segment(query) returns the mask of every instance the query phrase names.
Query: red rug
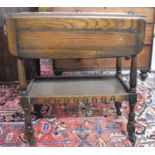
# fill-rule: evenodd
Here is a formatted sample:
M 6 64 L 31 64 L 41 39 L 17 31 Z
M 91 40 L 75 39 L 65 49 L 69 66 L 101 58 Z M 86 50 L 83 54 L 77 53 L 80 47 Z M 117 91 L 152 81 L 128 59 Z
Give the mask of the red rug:
M 89 147 L 102 146 L 131 146 L 131 144 L 127 137 L 127 133 L 126 128 L 128 113 L 128 102 L 124 100 L 121 112 L 122 110 L 122 116 L 117 116 L 113 103 L 105 105 L 101 103 L 97 104 L 92 104 L 88 105 L 88 110 L 84 111 L 78 111 L 77 106 L 73 103 L 68 103 L 65 109 L 60 106 L 54 107 L 53 105 L 47 104 L 43 106 L 38 106 L 40 113 L 43 118 L 39 118 L 35 111 L 36 107 L 32 110 L 33 126 L 35 130 L 35 136 L 37 141 L 35 146 L 77 146 L 85 146 Z M 22 135 L 24 128 L 23 117 L 24 119 L 24 114 L 21 107 L 18 104 L 20 99 L 19 92 L 19 86 L 4 86 L 0 86 L 0 146 L 30 146 L 24 143 L 20 138 Z M 151 73 L 145 82 L 138 79 L 138 85 L 137 90 L 138 94 L 138 101 L 135 109 L 136 113 L 136 134 L 137 140 L 135 146 L 155 146 L 155 84 L 155 74 Z M 41 63 L 41 70 L 42 76 L 50 76 L 54 73 L 52 73 L 51 61 L 43 60 Z M 64 73 L 65 76 L 72 75 L 99 74 L 103 74 L 101 71 L 99 72 L 86 72 Z M 128 83 L 128 76 L 124 76 L 124 80 Z

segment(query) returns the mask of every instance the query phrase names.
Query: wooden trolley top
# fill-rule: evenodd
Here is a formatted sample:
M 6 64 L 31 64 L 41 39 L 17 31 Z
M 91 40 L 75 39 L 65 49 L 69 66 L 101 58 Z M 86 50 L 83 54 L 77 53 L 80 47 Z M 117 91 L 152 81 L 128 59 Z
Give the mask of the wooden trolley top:
M 9 47 L 11 52 L 13 55 L 25 58 L 97 58 L 106 57 L 127 56 L 136 55 L 142 50 L 144 41 L 145 27 L 145 22 L 146 18 L 143 16 L 132 15 L 126 14 L 114 14 L 92 13 L 15 13 L 8 15 L 7 21 L 7 27 Z

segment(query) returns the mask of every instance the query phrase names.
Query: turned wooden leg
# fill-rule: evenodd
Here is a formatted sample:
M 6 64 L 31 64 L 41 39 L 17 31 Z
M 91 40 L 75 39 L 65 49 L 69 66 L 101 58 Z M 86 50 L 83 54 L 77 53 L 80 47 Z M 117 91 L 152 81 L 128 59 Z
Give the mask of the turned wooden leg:
M 36 105 L 38 104 L 34 105 L 34 111 L 36 112 L 37 118 L 42 118 L 42 115 L 40 111 L 40 105 Z
M 122 66 L 121 61 L 121 57 L 117 57 L 116 62 L 116 75 L 119 76 L 121 75 L 121 68 Z
M 57 60 L 53 59 L 52 62 L 53 60 L 53 71 L 55 75 L 60 76 L 61 76 L 63 72 L 61 71 L 56 71 L 56 66 L 55 61 Z
M 27 142 L 31 144 L 34 144 L 35 143 L 34 132 L 32 125 L 31 113 L 31 108 L 30 104 L 28 100 L 28 97 L 24 95 L 24 97 L 22 94 L 20 104 L 22 107 L 24 111 L 25 115 L 25 125 L 24 138 L 26 141 Z
M 40 76 L 40 59 L 33 60 L 35 61 L 35 74 L 38 76 Z
M 130 142 L 131 140 L 132 145 L 134 145 L 136 140 L 135 133 L 135 117 L 134 108 L 137 101 L 136 87 L 137 81 L 137 58 L 136 56 L 132 56 L 131 63 L 130 79 L 130 86 L 129 101 L 130 110 L 129 111 L 128 122 L 127 127 L 129 138 Z
M 122 116 L 120 115 L 122 114 L 120 108 L 122 107 L 122 103 L 120 101 L 116 101 L 114 102 L 115 104 L 116 112 L 118 116 Z
M 54 74 L 54 75 L 59 76 L 61 76 L 63 72 L 61 71 L 57 71 L 53 70 Z
M 116 76 L 119 76 L 117 77 L 121 76 L 121 72 L 122 68 L 121 70 L 122 65 L 121 61 L 121 57 L 117 57 L 116 62 Z M 121 107 L 121 102 L 117 101 L 114 101 L 117 115 L 119 115 L 120 117 L 121 113 L 120 109 Z
M 148 77 L 148 73 L 147 75 L 148 71 L 146 70 L 140 70 L 141 74 L 140 72 L 141 80 L 143 81 Z
M 134 145 L 136 140 L 135 133 L 135 116 L 134 109 L 136 102 L 136 98 L 137 98 L 136 94 L 130 94 L 129 101 L 130 108 L 128 118 L 127 130 L 128 132 L 130 142 L 131 140 L 132 145 Z
M 20 84 L 21 95 L 20 104 L 22 107 L 24 111 L 25 115 L 25 133 L 23 141 L 24 140 L 25 140 L 30 143 L 34 143 L 34 132 L 32 127 L 31 114 L 30 116 L 31 111 L 31 107 L 29 101 L 26 91 L 28 83 L 27 85 L 27 83 L 25 69 L 23 59 L 19 58 L 17 58 L 18 75 L 18 76 Z

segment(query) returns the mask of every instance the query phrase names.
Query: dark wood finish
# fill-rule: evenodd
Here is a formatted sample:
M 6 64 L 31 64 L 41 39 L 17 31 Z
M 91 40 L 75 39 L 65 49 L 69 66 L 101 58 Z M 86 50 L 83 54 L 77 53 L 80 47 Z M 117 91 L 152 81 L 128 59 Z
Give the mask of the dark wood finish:
M 120 108 L 122 107 L 122 103 L 120 102 L 115 102 L 116 112 L 117 110 L 117 115 L 120 116 L 122 115 Z
M 152 45 L 153 40 L 154 28 L 154 23 L 147 23 L 146 26 L 145 38 L 144 45 Z
M 117 56 L 128 56 L 132 55 L 137 54 L 142 50 L 144 38 L 145 22 L 143 16 L 133 16 L 124 14 L 120 19 L 120 15 L 115 15 L 110 19 L 111 16 L 107 14 L 97 14 L 95 15 L 86 13 L 84 14 L 79 13 L 77 14 L 72 13 L 72 14 L 49 13 L 47 14 L 36 13 L 32 14 L 28 13 L 24 13 L 22 14 L 13 14 L 8 18 L 7 23 L 8 38 L 10 49 L 13 55 L 22 57 L 33 58 L 33 57 L 40 58 L 88 58 L 115 57 L 117 52 Z M 18 37 L 18 43 L 14 42 Z M 14 25 L 16 25 L 16 30 L 14 30 Z M 74 15 L 77 18 L 73 18 Z
M 121 61 L 121 57 L 117 57 L 116 64 L 116 75 L 119 76 L 121 75 L 121 65 L 122 67 Z
M 129 136 L 130 141 L 134 144 L 136 139 L 135 134 L 135 117 L 134 108 L 137 101 L 136 87 L 137 81 L 137 58 L 136 56 L 132 56 L 131 65 L 130 80 L 130 87 L 129 102 L 130 109 L 129 112 L 128 121 L 127 128 Z
M 63 72 L 62 71 L 58 71 L 54 69 L 56 68 L 55 60 L 54 58 L 52 62 L 53 62 L 53 69 L 54 75 L 61 76 Z
M 136 88 L 137 72 L 137 55 L 142 49 L 144 43 L 145 25 L 145 17 L 140 16 L 122 15 L 87 14 L 76 13 L 78 14 L 72 13 L 63 14 L 57 13 L 43 14 L 27 14 L 14 14 L 10 15 L 7 21 L 7 27 L 9 46 L 12 54 L 17 57 L 19 79 L 22 92 L 21 99 L 21 104 L 25 112 L 25 137 L 28 142 L 34 142 L 34 133 L 30 114 L 31 106 L 37 104 L 51 103 L 52 104 L 65 104 L 68 102 L 83 102 L 85 105 L 90 102 L 95 103 L 100 102 L 108 103 L 114 102 L 118 116 L 121 115 L 120 106 L 121 108 L 121 101 L 128 99 L 130 107 L 128 123 L 127 127 L 129 138 L 134 146 L 135 140 L 135 122 L 134 107 L 137 100 Z M 31 58 L 33 59 L 42 58 L 97 58 L 98 57 L 114 57 L 116 61 L 116 75 L 112 77 L 107 76 L 105 77 L 60 77 L 62 76 L 49 78 L 45 77 L 35 77 L 27 87 L 27 84 L 23 59 L 26 58 Z M 125 85 L 121 77 L 121 57 L 131 56 L 130 89 Z M 86 110 L 87 106 L 85 106 L 80 110 Z
M 137 77 L 137 57 L 136 56 L 132 56 L 131 62 L 131 66 L 130 79 L 130 91 L 131 93 L 135 93 L 136 91 Z
M 10 53 L 7 44 L 8 46 L 6 36 L 4 34 L 2 26 L 0 29 L 0 43 L 1 41 L 0 46 L 0 81 L 17 81 L 17 71 L 16 58 L 11 55 Z
M 118 94 L 123 94 L 127 93 L 125 89 L 124 88 L 115 77 L 108 76 L 106 77 L 70 77 L 50 78 L 46 80 L 44 79 L 39 79 L 34 81 L 30 91 L 30 97 L 38 97 L 42 96 L 45 97 L 54 96 L 52 97 L 59 96 L 57 97 L 66 96 L 78 96 L 83 95 L 93 96 L 95 93 L 101 96 L 102 96 L 102 94 L 106 95 L 111 94 L 115 95 Z M 107 89 L 103 89 L 103 87 L 105 88 Z
M 16 81 L 18 80 L 17 67 L 16 58 L 10 54 L 8 46 L 8 43 L 6 35 L 6 27 L 5 29 L 6 19 L 5 21 L 7 13 L 19 12 L 26 11 L 34 11 L 35 9 L 36 8 L 22 7 L 0 7 L 0 82 L 4 84 L 6 82 Z M 28 79 L 30 79 L 32 76 L 32 61 L 30 60 L 25 60 L 24 62 L 26 65 L 26 70 Z
M 41 7 L 40 6 L 39 11 L 58 12 L 100 12 L 105 13 L 103 12 L 113 13 L 115 12 L 120 13 L 124 12 L 125 13 L 133 14 L 142 15 L 146 16 L 147 20 L 145 38 L 145 51 L 139 54 L 138 59 L 138 69 L 141 69 L 142 71 L 141 75 L 142 79 L 147 76 L 147 72 L 151 69 L 151 59 L 152 51 L 153 37 L 155 18 L 155 9 L 152 7 L 138 7 L 140 8 L 134 7 L 52 7 L 54 8 L 46 7 Z M 92 66 L 95 70 L 98 69 L 114 69 L 116 65 L 115 64 L 115 60 L 113 59 L 107 59 L 109 60 L 103 59 L 84 59 L 78 60 L 74 59 L 56 59 L 55 61 L 54 72 L 72 71 L 81 70 L 90 70 Z M 125 59 L 123 63 L 122 61 L 122 67 L 129 68 L 130 66 L 130 61 Z M 78 67 L 81 65 L 83 67 Z M 144 60 L 145 57 L 145 62 Z
M 140 75 L 143 82 L 148 76 L 147 72 L 148 74 L 148 70 L 140 70 L 141 74 L 140 72 Z
M 30 105 L 29 101 L 27 97 L 27 94 L 23 93 L 22 94 L 21 93 L 22 97 L 20 101 L 20 105 L 21 105 L 24 111 L 25 115 L 25 126 L 24 137 L 21 137 L 24 142 L 29 142 L 27 143 L 33 144 L 35 143 L 34 130 L 32 126 L 31 110 L 32 109 L 31 107 L 31 103 Z
M 37 58 L 34 62 L 35 66 L 34 64 L 35 68 L 35 72 L 34 70 L 35 74 L 35 75 L 40 76 L 40 60 L 38 59 Z
M 116 62 L 115 59 L 111 58 L 107 58 L 105 59 L 101 58 L 97 58 L 97 59 L 63 59 L 60 62 L 57 58 L 55 61 L 55 66 L 54 66 L 56 70 L 54 71 L 61 71 L 59 72 L 68 71 L 86 70 L 97 70 L 104 69 L 108 70 L 110 69 L 114 69 L 114 66 L 116 66 Z M 145 67 L 150 65 L 150 63 L 152 48 L 149 46 L 144 46 L 143 49 L 139 55 L 138 53 L 137 60 L 137 64 L 138 68 L 145 70 L 146 68 L 147 70 L 149 69 Z M 131 60 L 130 58 L 126 60 L 125 58 L 122 58 L 122 68 L 129 68 L 130 66 Z
M 1 41 L 0 46 L 0 50 L 1 48 L 0 53 L 1 51 L 0 56 L 0 79 L 3 80 L 7 77 L 4 75 L 8 74 L 6 72 L 5 63 L 5 59 L 4 58 L 6 53 L 3 52 L 5 43 L 4 44 L 3 38 L 4 36 L 2 26 L 0 29 L 0 43 Z

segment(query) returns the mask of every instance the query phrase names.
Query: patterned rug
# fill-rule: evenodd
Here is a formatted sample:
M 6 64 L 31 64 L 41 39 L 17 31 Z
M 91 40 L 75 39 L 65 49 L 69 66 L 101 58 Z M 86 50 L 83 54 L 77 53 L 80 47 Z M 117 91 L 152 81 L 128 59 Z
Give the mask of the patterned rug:
M 94 146 L 92 147 L 106 146 L 110 147 L 127 146 L 131 146 L 131 144 L 127 137 L 127 133 L 126 128 L 129 107 L 128 106 L 128 101 L 124 101 L 121 108 L 122 116 L 117 116 L 113 103 L 109 104 L 97 103 L 99 104 L 89 104 L 87 110 L 83 111 L 79 111 L 77 107 L 80 106 L 73 103 L 67 103 L 65 108 L 60 105 L 56 107 L 47 103 L 43 106 L 36 105 L 33 110 L 31 114 L 33 118 L 33 125 L 35 132 L 35 136 L 37 141 L 34 146 L 52 146 L 79 147 L 77 146 L 89 147 Z M 9 85 L 1 85 L 0 88 L 0 146 L 29 146 L 29 144 L 25 144 L 20 137 L 23 136 L 24 125 L 23 121 L 24 115 L 22 108 L 18 104 L 20 100 L 19 89 L 18 85 L 7 86 Z M 136 136 L 137 138 L 135 146 L 155 146 L 155 78 L 155 73 L 149 73 L 148 78 L 143 83 L 138 76 L 138 84 L 137 88 L 138 96 L 138 101 L 135 108 L 136 114 Z M 52 62 L 48 60 L 41 60 L 41 72 L 42 76 L 49 76 L 53 75 L 51 64 Z M 100 71 L 98 72 L 84 72 L 64 73 L 63 76 L 78 75 L 93 75 L 112 74 L 112 72 L 104 72 Z M 124 71 L 124 79 L 127 83 L 129 79 L 128 72 Z M 39 115 L 35 112 L 39 109 Z

